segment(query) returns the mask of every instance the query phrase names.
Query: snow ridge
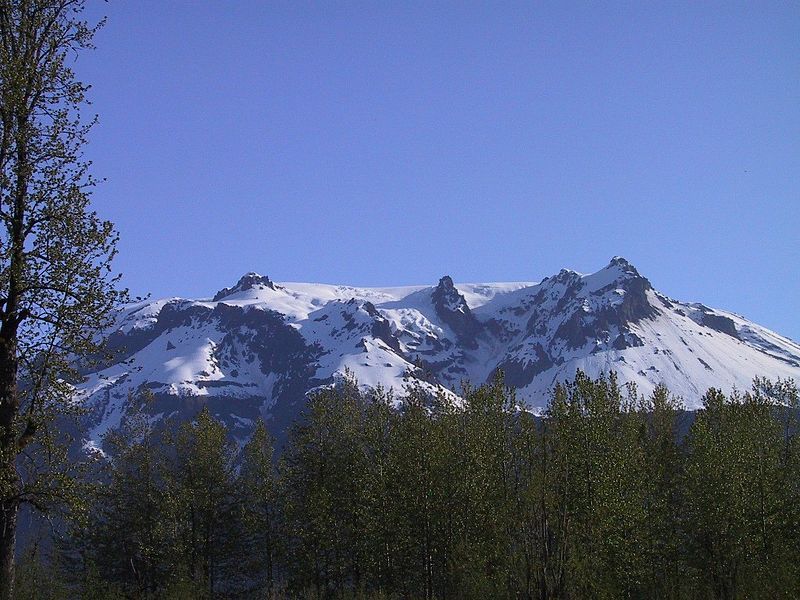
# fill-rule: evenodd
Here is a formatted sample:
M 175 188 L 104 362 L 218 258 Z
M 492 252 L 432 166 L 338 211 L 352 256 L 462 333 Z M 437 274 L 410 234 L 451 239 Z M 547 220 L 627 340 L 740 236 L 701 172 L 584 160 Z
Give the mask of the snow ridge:
M 588 276 L 566 269 L 538 283 L 456 284 L 446 275 L 434 286 L 371 288 L 305 283 L 276 283 L 261 274 L 247 273 L 235 285 L 218 291 L 211 300 L 165 299 L 131 305 L 121 311 L 108 338 L 115 360 L 90 373 L 76 391 L 76 399 L 90 407 L 88 443 L 99 447 L 103 433 L 120 425 L 131 403 L 145 388 L 154 399 L 148 409 L 157 418 L 174 414 L 190 416 L 205 403 L 244 440 L 257 416 L 267 417 L 275 429 L 285 428 L 298 414 L 308 391 L 333 383 L 349 370 L 363 386 L 401 389 L 412 383 L 443 387 L 458 393 L 462 382 L 482 383 L 502 369 L 508 382 L 533 409 L 544 409 L 554 383 L 573 377 L 578 368 L 594 376 L 614 369 L 622 381 L 635 383 L 640 393 L 648 393 L 661 381 L 693 408 L 708 387 L 748 389 L 753 376 L 800 379 L 800 345 L 733 313 L 673 299 L 657 291 L 625 258 L 615 256 L 606 267 Z

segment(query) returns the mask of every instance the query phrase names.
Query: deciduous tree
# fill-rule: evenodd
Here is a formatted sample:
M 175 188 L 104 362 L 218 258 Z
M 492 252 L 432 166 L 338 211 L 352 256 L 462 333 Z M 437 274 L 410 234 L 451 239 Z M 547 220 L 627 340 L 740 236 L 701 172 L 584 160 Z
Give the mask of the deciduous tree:
M 71 65 L 76 54 L 90 47 L 95 30 L 81 16 L 85 0 L 0 0 L 0 599 L 10 598 L 13 588 L 13 568 L 18 510 L 23 502 L 43 509 L 64 497 L 65 478 L 36 477 L 50 466 L 45 453 L 31 460 L 35 447 L 52 444 L 52 420 L 69 406 L 76 358 L 97 352 L 97 331 L 104 326 L 112 308 L 124 298 L 110 269 L 117 238 L 111 223 L 100 219 L 90 206 L 90 192 L 96 181 L 90 176 L 90 163 L 83 158 L 86 136 L 94 120 L 83 117 L 88 86 L 77 80 Z

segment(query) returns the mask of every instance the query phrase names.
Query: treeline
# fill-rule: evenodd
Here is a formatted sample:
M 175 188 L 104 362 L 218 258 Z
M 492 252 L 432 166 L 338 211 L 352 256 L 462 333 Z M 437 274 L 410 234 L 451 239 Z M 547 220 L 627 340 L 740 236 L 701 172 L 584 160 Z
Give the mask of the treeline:
M 663 386 L 645 399 L 610 377 L 593 380 L 579 373 L 572 383 L 555 387 L 547 412 L 540 418 L 520 408 L 513 394 L 501 381 L 465 391 L 461 405 L 416 391 L 398 400 L 383 392 L 362 393 L 353 383 L 314 395 L 277 461 L 263 422 L 243 449 L 232 443 L 225 427 L 205 410 L 174 433 L 153 431 L 143 415 L 107 439 L 112 456 L 104 481 L 45 566 L 33 556 L 20 568 L 17 595 L 22 598 L 519 598 L 534 599 L 635 598 L 796 598 L 800 587 L 800 450 L 796 419 L 799 399 L 794 384 L 757 380 L 751 392 L 728 395 L 709 389 L 693 419 Z

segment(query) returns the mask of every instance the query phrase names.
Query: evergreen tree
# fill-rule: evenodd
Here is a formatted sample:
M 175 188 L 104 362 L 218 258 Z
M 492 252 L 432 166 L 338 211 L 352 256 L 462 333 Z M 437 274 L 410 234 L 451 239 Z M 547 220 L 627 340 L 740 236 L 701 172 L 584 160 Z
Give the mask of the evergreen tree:
M 59 561 L 69 582 L 84 595 L 89 587 L 96 588 L 99 582 L 108 582 L 129 594 L 140 596 L 154 593 L 175 575 L 174 567 L 175 533 L 174 521 L 167 512 L 168 502 L 166 483 L 172 463 L 168 461 L 164 451 L 164 440 L 154 431 L 146 414 L 138 407 L 130 411 L 119 429 L 108 434 L 103 441 L 108 455 L 93 475 L 94 483 L 88 488 L 87 509 L 79 512 L 73 511 L 66 534 L 58 543 Z
M 166 512 L 167 496 L 165 487 L 168 467 L 162 446 L 163 441 L 153 430 L 145 414 L 140 412 L 130 415 L 123 429 L 108 436 L 105 441 L 112 458 L 109 484 L 103 487 L 96 501 L 90 522 L 92 563 L 106 579 L 121 585 L 138 595 L 155 593 L 174 573 L 171 567 L 171 552 L 174 548 L 174 527 Z

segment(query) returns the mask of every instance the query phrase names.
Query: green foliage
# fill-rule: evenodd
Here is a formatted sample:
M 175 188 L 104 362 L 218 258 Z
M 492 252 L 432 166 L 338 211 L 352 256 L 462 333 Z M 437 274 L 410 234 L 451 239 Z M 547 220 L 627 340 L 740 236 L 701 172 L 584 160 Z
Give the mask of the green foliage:
M 193 582 L 204 582 L 211 596 L 222 590 L 231 570 L 237 569 L 235 551 L 239 531 L 235 465 L 236 449 L 228 437 L 227 429 L 203 408 L 194 421 L 183 425 L 179 430 L 175 442 L 176 455 L 174 468 L 171 472 L 167 490 L 169 511 L 177 527 L 177 554 L 179 562 Z
M 68 600 L 70 593 L 69 586 L 59 577 L 59 573 L 50 567 L 42 558 L 38 545 L 34 545 L 22 558 L 16 569 L 16 583 L 13 597 L 17 600 Z
M 107 594 L 141 598 L 526 598 L 571 599 L 594 598 L 791 598 L 800 587 L 798 505 L 800 494 L 796 387 L 787 382 L 756 381 L 752 393 L 726 395 L 710 389 L 690 426 L 679 402 L 661 385 L 647 399 L 618 384 L 614 375 L 592 379 L 579 372 L 572 382 L 555 387 L 547 413 L 539 417 L 524 409 L 500 378 L 482 387 L 465 389 L 460 399 L 415 388 L 399 399 L 378 389 L 365 394 L 352 380 L 311 397 L 302 420 L 295 425 L 277 464 L 267 427 L 261 422 L 238 453 L 224 427 L 205 410 L 163 440 L 135 417 L 107 442 L 114 456 L 79 536 L 74 534 L 69 589 L 94 598 Z M 65 580 L 35 569 L 25 579 L 33 582 Z
M 283 552 L 279 528 L 279 493 L 275 468 L 273 460 L 273 443 L 263 421 L 259 421 L 250 439 L 243 449 L 241 468 L 236 488 L 240 497 L 242 527 L 239 542 L 243 549 L 240 567 L 247 576 L 247 588 L 250 593 L 261 593 L 267 597 L 275 588 L 275 575 L 277 558 Z
M 798 583 L 796 569 L 788 559 L 797 547 L 797 526 L 785 517 L 793 511 L 787 504 L 793 497 L 785 485 L 797 477 L 795 440 L 790 438 L 776 415 L 786 407 L 778 407 L 758 381 L 753 393 L 735 393 L 727 397 L 718 390 L 710 390 L 704 398 L 704 404 L 690 432 L 686 468 L 686 513 L 690 530 L 690 562 L 696 571 L 698 583 L 717 598 L 767 598 L 792 597 Z
M 82 116 L 89 86 L 77 80 L 72 67 L 75 56 L 91 46 L 96 29 L 81 18 L 84 0 L 0 0 L 0 598 L 9 599 L 13 592 L 16 525 L 21 504 L 48 513 L 80 500 L 80 490 L 75 486 L 75 467 L 66 459 L 70 438 L 62 433 L 60 417 L 76 413 L 72 384 L 79 376 L 79 362 L 100 354 L 98 333 L 110 322 L 112 310 L 128 297 L 117 288 L 118 278 L 111 274 L 117 239 L 112 223 L 100 219 L 91 207 L 91 192 L 96 182 L 83 155 L 89 131 L 96 119 Z
M 286 526 L 290 533 L 288 553 L 292 572 L 303 575 L 294 584 L 298 586 L 312 585 L 321 594 L 348 586 L 358 588 L 363 572 L 365 557 L 362 529 L 368 507 L 365 480 L 368 463 L 363 441 L 363 412 L 356 389 L 349 386 L 344 389 L 325 390 L 310 399 L 305 422 L 298 424 L 291 433 L 291 443 L 281 458 L 280 469 Z

